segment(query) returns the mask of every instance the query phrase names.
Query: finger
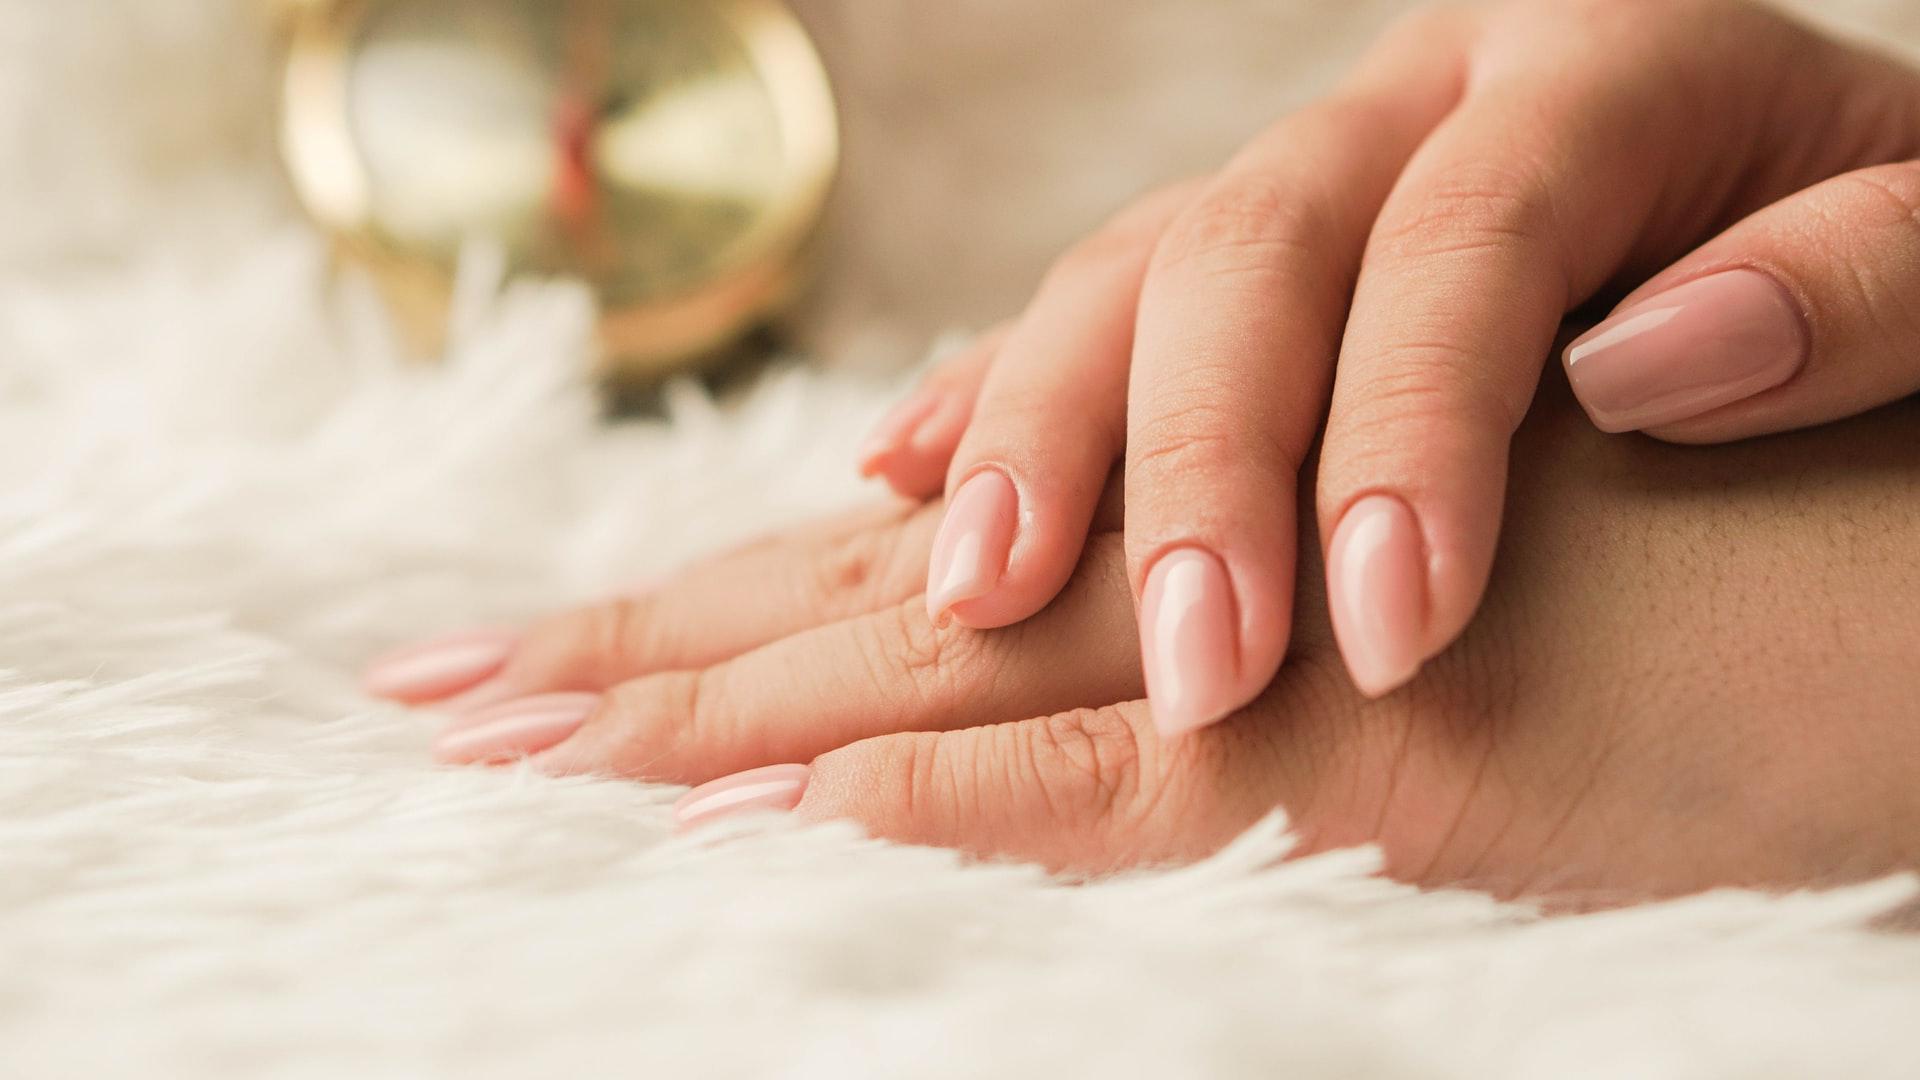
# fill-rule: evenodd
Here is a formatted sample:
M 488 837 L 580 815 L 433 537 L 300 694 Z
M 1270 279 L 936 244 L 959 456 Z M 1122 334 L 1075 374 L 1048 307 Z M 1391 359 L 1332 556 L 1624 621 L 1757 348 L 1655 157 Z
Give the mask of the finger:
M 496 635 L 498 650 L 491 664 L 463 682 L 440 679 L 429 694 L 412 698 L 451 713 L 464 713 L 518 697 L 561 691 L 596 691 L 650 672 L 703 667 L 805 629 L 877 610 L 916 594 L 936 518 L 932 509 L 896 503 L 866 509 L 695 564 L 642 593 L 550 617 L 515 635 Z M 406 661 L 416 671 L 434 670 L 415 657 Z
M 1048 274 L 1033 301 L 1012 329 L 984 383 L 973 418 L 949 467 L 947 514 L 934 543 L 927 581 L 928 612 L 937 620 L 948 616 L 976 629 L 1005 626 L 1035 614 L 1057 594 L 1078 561 L 1094 510 L 1123 445 L 1127 367 L 1141 278 L 1159 231 L 1191 196 L 1193 183 L 1161 190 L 1136 203 L 1063 257 Z
M 1129 700 L 1140 693 L 1140 674 L 1126 651 L 1087 650 L 1083 643 L 1123 636 L 1130 617 L 1117 535 L 1107 534 L 1089 550 L 1088 562 L 1058 603 L 1035 621 L 992 635 L 954 625 L 934 627 L 917 597 L 874 613 L 808 630 L 699 671 L 652 674 L 613 688 L 588 712 L 556 716 L 556 703 L 545 698 L 506 705 L 445 735 L 437 747 L 441 760 L 466 764 L 534 754 L 534 765 L 548 772 L 606 774 L 691 783 L 762 765 L 807 759 L 861 739 L 908 730 L 945 730 L 1022 717 L 1093 701 Z
M 1142 291 L 1129 399 L 1125 495 L 1130 574 L 1140 600 L 1139 634 L 1154 718 L 1163 734 L 1174 735 L 1215 722 L 1255 697 L 1273 677 L 1287 648 L 1295 572 L 1298 473 L 1320 422 L 1348 300 L 1370 225 L 1407 158 L 1455 103 L 1467 28 L 1461 17 L 1445 13 L 1400 26 L 1333 98 L 1289 117 L 1254 142 L 1178 216 L 1161 237 Z
M 1692 443 L 1718 442 L 1824 423 L 1920 392 L 1920 162 L 1909 161 L 1851 172 L 1751 215 L 1666 271 L 1624 301 L 1612 316 L 1574 342 L 1563 355 L 1570 384 L 1594 423 L 1604 431 L 1645 430 L 1665 440 Z
M 1044 865 L 1057 872 L 1102 872 L 1124 865 L 1169 862 L 1198 852 L 1168 850 L 1174 838 L 1161 838 L 1161 848 L 1147 848 L 1132 826 L 1164 788 L 1189 783 L 1183 770 L 1168 768 L 1162 757 L 1170 751 L 1155 738 L 1146 709 L 1138 702 L 956 732 L 894 735 L 848 746 L 813 761 L 803 792 L 793 807 L 803 820 L 852 820 L 872 835 L 901 843 L 957 849 L 979 858 L 1011 858 Z M 712 794 L 695 792 L 676 811 L 687 825 L 699 825 Z M 1216 838 L 1209 815 L 1186 815 L 1196 835 L 1190 842 L 1196 847 Z M 1231 822 L 1224 830 L 1228 837 L 1247 822 Z M 1198 756 L 1199 748 L 1174 752 Z
M 1667 101 L 1641 91 L 1647 77 L 1540 53 L 1509 41 L 1508 54 L 1492 61 L 1476 55 L 1472 95 L 1427 139 L 1397 183 L 1371 233 L 1343 344 L 1322 449 L 1317 499 L 1334 630 L 1356 686 L 1373 697 L 1394 690 L 1457 637 L 1480 602 L 1490 571 L 1503 506 L 1509 442 L 1528 408 L 1564 313 L 1612 276 L 1631 252 L 1673 179 L 1659 167 L 1693 139 Z M 1598 26 L 1584 48 L 1603 56 L 1626 51 L 1627 19 Z
M 895 492 L 906 498 L 925 499 L 940 494 L 949 464 L 973 414 L 982 384 L 1012 326 L 1004 323 L 979 336 L 952 357 L 939 361 L 912 392 L 885 414 L 859 450 L 860 475 L 883 478 Z
M 872 835 L 897 842 L 957 849 L 976 857 L 1038 863 L 1055 872 L 1090 875 L 1127 868 L 1188 862 L 1214 852 L 1276 806 L 1298 802 L 1318 783 L 1316 767 L 1299 760 L 1276 769 L 1278 744 L 1258 723 L 1222 725 L 1176 743 L 1159 740 L 1143 700 L 1104 708 L 1072 710 L 1042 718 L 949 732 L 896 734 L 859 742 L 820 756 L 807 765 L 786 765 L 724 778 L 689 792 L 676 806 L 676 819 L 684 829 L 747 810 L 792 811 L 806 821 L 848 820 L 859 824 Z

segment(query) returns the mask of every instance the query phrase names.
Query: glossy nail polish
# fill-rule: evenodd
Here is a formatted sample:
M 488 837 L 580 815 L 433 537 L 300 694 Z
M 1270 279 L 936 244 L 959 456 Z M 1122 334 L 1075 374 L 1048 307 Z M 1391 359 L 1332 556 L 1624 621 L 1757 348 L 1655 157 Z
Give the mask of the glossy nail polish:
M 953 605 L 991 593 L 1006 570 L 1018 517 L 1018 496 L 1010 479 L 998 470 L 987 469 L 974 474 L 953 494 L 932 547 L 926 596 L 928 615 L 937 624 L 943 623 Z
M 1182 548 L 1163 554 L 1150 569 L 1142 596 L 1140 627 L 1143 665 L 1150 707 L 1156 728 L 1163 737 L 1173 737 L 1214 723 L 1244 703 L 1238 687 L 1237 609 L 1228 572 L 1218 558 L 1200 549 Z
M 1572 388 L 1597 427 L 1610 432 L 1637 430 L 1684 421 L 1782 384 L 1793 377 L 1805 363 L 1809 342 L 1798 303 L 1766 273 L 1740 268 L 1710 275 L 1666 290 L 1608 318 L 1569 346 L 1563 359 Z
M 1427 589 L 1423 537 L 1412 511 L 1397 497 L 1373 494 L 1355 502 L 1338 524 L 1329 547 L 1327 562 L 1328 594 L 1334 635 L 1357 687 L 1369 697 L 1380 697 L 1410 680 L 1425 660 L 1423 644 Z
M 371 695 L 409 702 L 431 701 L 465 690 L 492 676 L 503 666 L 517 644 L 520 635 L 510 631 L 495 629 L 475 629 L 447 635 L 387 653 L 367 665 L 362 684 Z
M 677 827 L 684 829 L 724 817 L 752 811 L 790 812 L 797 807 L 810 780 L 811 769 L 808 765 L 786 764 L 763 767 L 727 776 L 696 787 L 681 797 L 675 804 L 674 811 Z
M 434 742 L 435 759 L 450 764 L 499 763 L 540 753 L 572 736 L 600 705 L 601 695 L 590 693 L 554 693 L 521 698 L 490 706 L 463 718 L 459 725 L 448 729 Z
M 924 385 L 917 388 L 887 411 L 861 445 L 857 453 L 860 474 L 867 477 L 877 474 L 888 456 L 896 453 L 910 444 L 916 431 L 934 411 L 941 398 L 934 387 Z

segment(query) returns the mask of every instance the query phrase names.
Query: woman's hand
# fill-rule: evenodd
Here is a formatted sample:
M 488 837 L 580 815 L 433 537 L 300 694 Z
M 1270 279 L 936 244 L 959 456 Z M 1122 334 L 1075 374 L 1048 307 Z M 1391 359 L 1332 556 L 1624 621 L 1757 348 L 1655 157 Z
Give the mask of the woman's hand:
M 1174 741 L 1158 736 L 1141 701 L 1114 506 L 1097 506 L 1095 539 L 1059 603 L 1018 629 L 934 628 L 916 591 L 938 511 L 887 510 L 724 556 L 645 597 L 547 621 L 513 641 L 472 636 L 398 657 L 373 674 L 376 689 L 460 714 L 438 744 L 446 760 L 495 762 L 527 754 L 539 768 L 695 782 L 758 768 L 691 792 L 679 805 L 688 823 L 747 807 L 795 808 L 808 819 L 852 818 L 877 835 L 1090 872 L 1204 856 L 1277 805 L 1291 813 L 1305 851 L 1376 840 L 1393 875 L 1422 882 L 1470 882 L 1501 892 L 1671 893 L 1718 884 L 1796 884 L 1869 875 L 1920 861 L 1920 726 L 1912 722 L 1920 688 L 1920 464 L 1911 437 L 1920 402 L 1810 433 L 1692 453 L 1605 438 L 1570 409 L 1563 386 L 1520 432 L 1502 558 L 1475 626 L 1398 695 L 1370 701 L 1352 690 L 1315 595 L 1291 628 L 1295 659 L 1261 698 L 1229 721 Z
M 1564 353 L 1571 384 L 1597 426 L 1684 442 L 1716 442 L 1828 421 L 1920 390 L 1920 75 L 1881 57 L 1825 39 L 1763 7 L 1726 0 L 1527 0 L 1499 5 L 1432 8 L 1394 27 L 1331 97 L 1277 123 L 1217 174 L 1150 195 L 1060 260 L 1016 323 L 942 369 L 880 429 L 862 464 L 906 494 L 951 497 L 927 583 L 931 610 L 977 628 L 1011 625 L 1043 609 L 1072 574 L 1111 468 L 1125 454 L 1125 553 L 1155 722 L 1171 735 L 1216 721 L 1261 693 L 1288 652 L 1296 566 L 1296 484 L 1324 420 L 1315 496 L 1333 630 L 1355 685 L 1370 697 L 1390 692 L 1456 639 L 1482 601 L 1499 531 L 1512 436 L 1532 398 L 1557 328 L 1570 310 L 1638 285 L 1611 317 Z

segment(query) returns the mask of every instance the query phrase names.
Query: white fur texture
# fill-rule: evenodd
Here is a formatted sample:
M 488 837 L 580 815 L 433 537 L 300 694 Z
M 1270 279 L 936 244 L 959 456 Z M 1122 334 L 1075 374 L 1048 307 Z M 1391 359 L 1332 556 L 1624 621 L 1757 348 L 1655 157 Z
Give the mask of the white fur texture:
M 448 625 L 520 618 L 645 575 L 712 545 L 857 498 L 847 451 L 888 388 L 791 370 L 723 409 L 688 387 L 674 393 L 671 422 L 601 426 L 575 371 L 587 318 L 581 297 L 563 286 L 498 288 L 483 265 L 471 268 L 452 364 L 430 371 L 399 364 L 364 286 L 331 286 L 322 249 L 277 197 L 263 144 L 258 40 L 212 0 L 0 0 L 0 575 L 0 1076 L 737 1076 L 1900 1076 L 1920 1071 L 1920 941 L 1865 931 L 1864 921 L 1914 895 L 1909 878 L 1819 896 L 1720 895 L 1614 913 L 1551 920 L 1467 894 L 1424 894 L 1370 877 L 1365 850 L 1275 865 L 1286 844 L 1276 821 L 1203 866 L 1076 889 L 1023 868 L 959 866 L 949 855 L 755 823 L 695 841 L 668 832 L 669 789 L 430 767 L 425 721 L 357 693 L 355 667 L 374 650 Z

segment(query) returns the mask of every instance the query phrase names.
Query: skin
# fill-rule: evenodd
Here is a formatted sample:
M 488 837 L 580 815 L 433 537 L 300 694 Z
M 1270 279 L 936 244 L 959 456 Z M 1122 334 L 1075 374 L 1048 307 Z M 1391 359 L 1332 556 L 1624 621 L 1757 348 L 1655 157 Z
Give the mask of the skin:
M 1499 561 L 1475 623 L 1402 690 L 1373 701 L 1351 688 L 1318 602 L 1297 608 L 1288 665 L 1257 700 L 1222 723 L 1171 742 L 1157 737 L 1143 701 L 1117 500 L 1102 501 L 1089 547 L 1061 596 L 1034 620 L 994 632 L 931 624 L 916 592 L 938 505 L 883 507 L 717 558 L 644 597 L 557 616 L 530 629 L 502 671 L 463 697 L 497 699 L 554 690 L 606 691 L 578 733 L 531 757 L 545 771 L 697 782 L 763 764 L 811 761 L 813 778 L 797 811 L 804 819 L 853 819 L 878 836 L 1036 862 L 1076 875 L 1194 859 L 1215 850 L 1276 806 L 1289 812 L 1306 851 L 1376 841 L 1394 877 L 1595 905 L 1724 885 L 1787 886 L 1848 880 L 1920 862 L 1920 668 L 1920 457 L 1912 442 L 1920 405 L 1910 401 L 1821 429 L 1715 448 L 1682 448 L 1596 433 L 1556 381 L 1518 432 Z M 1301 533 L 1314 534 L 1312 507 L 1301 508 Z M 1318 568 L 1305 566 L 1302 592 L 1312 594 Z
M 1327 98 L 1277 122 L 1217 172 L 1146 196 L 1060 259 L 1023 313 L 995 338 L 937 371 L 916 400 L 938 402 L 911 439 L 878 439 L 864 465 L 907 495 L 949 492 L 986 469 L 1005 473 L 1019 493 L 1021 525 L 994 590 L 953 605 L 953 617 L 977 628 L 1011 625 L 1042 610 L 1074 572 L 1110 468 L 1124 460 L 1126 573 L 1136 600 L 1169 552 L 1196 550 L 1219 560 L 1232 586 L 1236 670 L 1218 697 L 1241 704 L 1259 694 L 1289 651 L 1299 559 L 1326 558 L 1344 514 L 1371 495 L 1397 499 L 1417 523 L 1423 595 L 1414 615 L 1392 618 L 1392 660 L 1350 663 L 1361 686 L 1384 693 L 1452 643 L 1479 609 L 1494 560 L 1514 432 L 1532 399 L 1557 328 L 1572 309 L 1649 296 L 1712 273 L 1746 267 L 1771 278 L 1805 323 L 1810 357 L 1788 382 L 1652 431 L 1673 442 L 1717 442 L 1830 421 L 1920 390 L 1920 367 L 1909 344 L 1920 331 L 1920 74 L 1861 48 L 1832 41 L 1759 4 L 1721 0 L 1524 0 L 1428 7 L 1392 28 Z M 1317 529 L 1300 530 L 1295 490 L 1317 509 Z

